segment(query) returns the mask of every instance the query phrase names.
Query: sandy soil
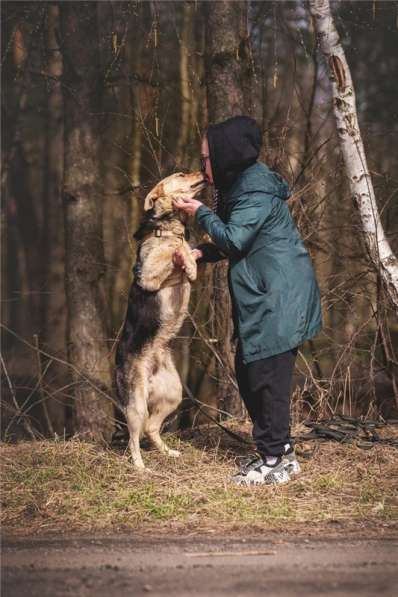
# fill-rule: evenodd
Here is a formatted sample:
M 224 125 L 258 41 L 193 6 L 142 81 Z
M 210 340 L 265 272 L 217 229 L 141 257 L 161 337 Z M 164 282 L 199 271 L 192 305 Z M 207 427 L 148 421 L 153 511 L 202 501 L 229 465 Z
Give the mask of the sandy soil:
M 53 597 L 71 595 L 79 597 L 95 595 L 170 595 L 174 597 L 220 595 L 247 596 L 268 595 L 289 596 L 328 595 L 339 596 L 357 595 L 362 597 L 395 595 L 398 584 L 398 536 L 379 539 L 310 537 L 282 537 L 275 534 L 246 538 L 229 538 L 196 536 L 147 538 L 128 534 L 102 536 L 62 535 L 27 539 L 7 537 L 3 540 L 2 575 L 2 588 L 4 597 Z

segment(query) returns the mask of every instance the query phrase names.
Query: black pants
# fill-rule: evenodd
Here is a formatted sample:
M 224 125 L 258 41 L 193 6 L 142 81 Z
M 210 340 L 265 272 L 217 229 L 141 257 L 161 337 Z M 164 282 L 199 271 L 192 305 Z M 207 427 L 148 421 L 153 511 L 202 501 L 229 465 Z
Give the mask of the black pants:
M 296 348 L 283 353 L 247 364 L 243 363 L 241 352 L 238 344 L 235 362 L 236 376 L 240 393 L 253 423 L 253 438 L 256 443 L 259 453 L 264 456 L 279 456 L 285 453 L 285 444 L 290 443 L 290 396 L 292 376 L 297 352 Z

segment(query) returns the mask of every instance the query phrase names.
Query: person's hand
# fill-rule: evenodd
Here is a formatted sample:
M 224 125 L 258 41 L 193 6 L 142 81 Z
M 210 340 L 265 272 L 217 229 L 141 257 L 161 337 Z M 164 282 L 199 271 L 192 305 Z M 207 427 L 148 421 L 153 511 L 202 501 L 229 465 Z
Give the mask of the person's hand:
M 178 198 L 173 200 L 173 205 L 178 209 L 184 211 L 187 215 L 194 216 L 197 210 L 203 203 L 195 199 L 182 197 L 178 197 Z
M 191 255 L 195 260 L 196 261 L 202 258 L 203 256 L 203 252 L 199 249 L 194 249 L 191 251 Z

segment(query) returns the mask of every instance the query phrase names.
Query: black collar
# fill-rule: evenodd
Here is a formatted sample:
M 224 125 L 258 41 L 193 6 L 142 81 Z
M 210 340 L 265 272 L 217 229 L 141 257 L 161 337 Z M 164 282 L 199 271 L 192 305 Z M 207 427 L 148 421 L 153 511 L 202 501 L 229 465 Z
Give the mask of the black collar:
M 139 227 L 133 236 L 136 241 L 141 241 L 145 237 L 153 233 L 156 237 L 165 236 L 170 236 L 163 233 L 165 232 L 164 230 L 162 235 L 161 222 L 168 221 L 174 218 L 173 212 L 169 212 L 160 217 L 156 218 L 153 215 L 153 210 L 149 210 L 149 211 L 145 213 Z M 185 223 L 184 227 L 184 231 L 183 235 L 186 241 L 189 241 L 190 237 L 190 232 L 188 227 Z M 172 233 L 173 236 L 178 236 L 180 234 Z

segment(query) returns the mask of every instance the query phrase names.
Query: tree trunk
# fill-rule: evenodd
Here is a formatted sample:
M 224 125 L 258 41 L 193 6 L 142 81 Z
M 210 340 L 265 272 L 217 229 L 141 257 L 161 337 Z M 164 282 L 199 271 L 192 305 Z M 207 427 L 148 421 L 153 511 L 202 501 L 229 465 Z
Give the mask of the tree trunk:
M 76 427 L 80 435 L 86 439 L 97 441 L 110 441 L 113 429 L 113 404 L 104 394 L 110 395 L 111 381 L 110 366 L 107 351 L 102 280 L 105 271 L 102 232 L 102 189 L 100 183 L 98 112 L 100 111 L 103 81 L 99 63 L 99 52 L 96 2 L 63 2 L 61 6 L 61 22 L 63 43 L 65 131 L 64 177 L 63 197 L 64 203 L 66 252 L 65 263 L 65 283 L 67 302 L 67 339 L 69 360 L 73 367 Z
M 333 106 L 341 148 L 351 192 L 361 219 L 363 234 L 369 257 L 377 271 L 383 279 L 390 298 L 398 313 L 398 262 L 385 235 L 378 210 L 373 186 L 367 163 L 357 117 L 355 93 L 349 67 L 334 22 L 330 7 L 329 0 L 310 0 L 309 5 L 311 14 L 314 19 L 319 44 L 328 66 L 330 79 L 332 83 Z
M 206 17 L 206 79 L 209 122 L 215 123 L 236 115 L 245 114 L 245 103 L 243 79 L 245 74 L 243 48 L 247 40 L 246 28 L 247 16 L 247 3 L 243 2 L 218 1 L 205 3 Z M 231 381 L 234 370 L 234 358 L 235 350 L 232 339 L 233 331 L 230 300 L 227 279 L 227 264 L 222 262 L 214 266 L 213 283 L 214 313 L 214 335 L 217 340 L 216 348 L 221 359 L 217 363 L 217 377 L 219 385 L 218 401 L 222 409 L 234 415 L 242 415 L 243 407 L 236 388 Z
M 42 249 L 43 291 L 41 309 L 41 334 L 39 338 L 41 344 L 48 353 L 65 356 L 66 306 L 65 302 L 64 277 L 65 245 L 61 195 L 63 160 L 63 104 L 61 83 L 62 71 L 62 57 L 59 45 L 59 5 L 50 2 L 47 7 L 47 29 L 46 70 L 50 76 L 46 83 L 47 93 L 47 124 L 45 146 L 45 165 L 43 169 L 43 215 L 41 251 Z M 57 399 L 48 399 L 48 409 L 51 426 L 59 435 L 63 434 L 65 426 L 65 397 L 57 396 Z M 56 380 L 59 385 L 66 382 L 65 369 L 61 364 L 53 362 L 50 370 L 51 378 Z
M 180 131 L 177 143 L 176 154 L 176 167 L 179 168 L 185 165 L 185 159 L 189 137 L 190 130 L 191 102 L 191 87 L 189 69 L 189 60 L 193 34 L 193 4 L 185 2 L 183 7 L 181 35 L 179 40 L 180 46 L 179 66 L 180 76 L 181 112 L 181 116 Z
M 104 238 L 105 257 L 107 265 L 105 280 L 106 294 L 109 306 L 108 322 L 112 337 L 116 337 L 122 315 L 125 311 L 126 296 L 131 282 L 132 259 L 131 242 L 131 223 L 132 197 L 129 188 L 130 151 L 131 136 L 128 129 L 131 125 L 133 105 L 132 98 L 135 82 L 130 82 L 128 76 L 132 66 L 128 56 L 128 39 L 132 32 L 137 30 L 138 20 L 134 14 L 133 6 L 130 2 L 116 1 L 98 3 L 99 17 L 100 54 L 107 85 L 103 99 L 102 108 L 105 113 L 101 135 L 101 161 L 103 169 L 104 191 L 105 195 L 103 204 Z

